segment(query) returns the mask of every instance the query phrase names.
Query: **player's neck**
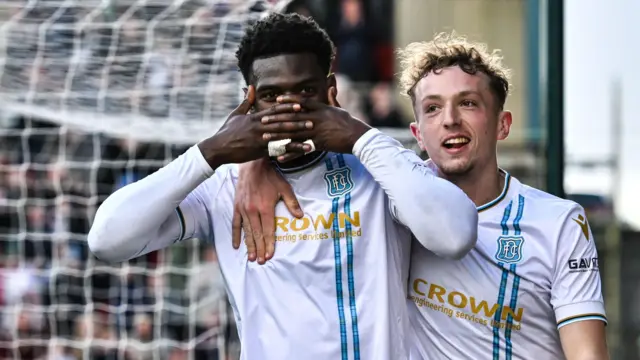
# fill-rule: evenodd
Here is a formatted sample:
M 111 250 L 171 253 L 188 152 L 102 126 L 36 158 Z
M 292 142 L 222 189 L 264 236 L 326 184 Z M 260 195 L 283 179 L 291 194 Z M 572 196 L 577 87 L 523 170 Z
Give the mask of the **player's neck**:
M 314 152 L 306 155 L 296 159 L 289 161 L 285 163 L 277 163 L 278 167 L 283 170 L 293 172 L 298 170 L 306 169 L 309 165 L 318 161 L 320 157 L 324 156 L 327 152 L 319 151 Z
M 459 177 L 447 177 L 447 179 L 463 190 L 466 194 L 474 203 L 478 207 L 488 203 L 499 197 L 503 190 L 504 186 L 505 178 L 498 168 L 497 161 L 489 166 L 483 168 L 477 167 L 471 170 L 471 172 Z

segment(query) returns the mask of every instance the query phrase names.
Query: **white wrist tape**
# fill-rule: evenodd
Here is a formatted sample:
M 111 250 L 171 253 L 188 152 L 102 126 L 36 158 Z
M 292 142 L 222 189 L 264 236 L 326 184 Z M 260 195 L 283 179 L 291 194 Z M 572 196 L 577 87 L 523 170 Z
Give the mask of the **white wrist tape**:
M 268 153 L 269 157 L 276 157 L 284 155 L 286 152 L 286 145 L 290 143 L 292 139 L 282 139 L 284 140 L 270 141 L 268 144 Z
M 304 140 L 304 144 L 308 144 L 311 148 L 310 150 L 305 153 L 307 154 L 316 151 L 315 145 L 313 141 L 310 139 L 305 141 Z
M 291 139 L 286 139 L 282 140 L 272 141 L 268 143 L 268 153 L 269 157 L 277 157 L 286 154 L 286 145 L 291 143 Z M 305 153 L 310 153 L 316 150 L 315 145 L 310 139 L 303 142 L 311 147 L 311 149 Z

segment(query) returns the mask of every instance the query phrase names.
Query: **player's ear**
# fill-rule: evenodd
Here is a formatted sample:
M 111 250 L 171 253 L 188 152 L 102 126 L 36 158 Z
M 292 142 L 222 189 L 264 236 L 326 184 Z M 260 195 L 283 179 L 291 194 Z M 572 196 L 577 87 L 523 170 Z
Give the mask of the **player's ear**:
M 507 138 L 510 132 L 510 128 L 512 124 L 512 113 L 509 111 L 501 111 L 498 116 L 497 140 L 503 140 Z
M 327 89 L 330 89 L 331 87 L 335 87 L 337 92 L 337 81 L 336 77 L 334 73 L 330 73 L 327 77 Z
M 410 129 L 412 133 L 412 134 L 416 140 L 420 149 L 424 151 L 426 151 L 426 150 L 423 143 L 419 125 L 417 121 L 416 122 L 412 122 L 410 125 Z
M 249 91 L 248 87 L 243 87 L 242 89 L 245 99 L 248 95 L 248 91 Z M 252 104 L 249 110 L 249 113 L 254 113 L 255 111 L 255 104 Z
M 340 108 L 341 106 L 337 100 L 338 92 L 337 85 L 337 81 L 336 77 L 334 73 L 330 73 L 327 78 L 327 97 L 329 105 Z
M 426 147 L 425 147 L 421 132 L 420 131 L 420 119 L 423 113 L 416 108 L 416 102 L 413 96 L 411 96 L 411 103 L 415 121 L 410 124 L 410 129 L 413 136 L 416 140 L 420 149 L 423 151 L 427 151 Z

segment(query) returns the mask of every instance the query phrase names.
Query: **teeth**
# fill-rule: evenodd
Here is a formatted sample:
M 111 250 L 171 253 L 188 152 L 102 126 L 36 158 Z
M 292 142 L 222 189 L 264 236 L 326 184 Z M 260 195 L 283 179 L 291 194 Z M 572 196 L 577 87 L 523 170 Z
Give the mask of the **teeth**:
M 464 144 L 469 142 L 469 139 L 462 137 L 456 137 L 458 138 L 447 139 L 449 140 L 445 141 L 445 144 Z

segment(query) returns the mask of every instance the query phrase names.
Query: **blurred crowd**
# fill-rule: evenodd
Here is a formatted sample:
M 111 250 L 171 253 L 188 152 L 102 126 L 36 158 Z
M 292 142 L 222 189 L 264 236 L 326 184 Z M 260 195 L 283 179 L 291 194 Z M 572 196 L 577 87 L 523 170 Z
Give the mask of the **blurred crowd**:
M 112 191 L 154 171 L 186 149 L 163 144 L 138 144 L 102 136 L 75 133 L 43 121 L 16 117 L 11 127 L 1 129 L 0 141 L 0 359 L 187 359 L 189 349 L 200 359 L 231 359 L 237 351 L 237 339 L 214 249 L 202 243 L 188 242 L 166 251 L 155 252 L 122 265 L 112 266 L 100 262 L 88 253 L 85 236 L 97 206 Z
M 209 245 L 190 241 L 118 266 L 106 265 L 88 254 L 86 235 L 97 207 L 113 190 L 146 176 L 183 152 L 186 147 L 163 143 L 140 143 L 103 134 L 78 132 L 35 117 L 13 116 L 0 123 L 0 359 L 50 359 L 54 360 L 105 359 L 187 359 L 189 351 L 198 359 L 234 359 L 238 353 L 238 340 L 214 250 Z M 218 120 L 236 104 L 241 76 L 236 69 L 234 52 L 244 28 L 271 4 L 259 1 L 184 1 L 173 7 L 162 5 L 133 5 L 134 1 L 117 1 L 109 8 L 81 2 L 44 1 L 30 2 L 12 0 L 0 5 L 9 21 L 3 29 L 0 75 L 0 92 L 3 101 L 61 110 L 126 116 L 132 114 L 176 120 Z M 327 29 L 339 50 L 334 69 L 339 80 L 339 102 L 357 117 L 377 127 L 406 127 L 394 100 L 392 55 L 389 34 L 379 33 L 380 27 L 371 26 L 377 16 L 360 0 L 332 1 L 333 7 L 319 6 L 319 1 L 291 1 L 287 10 L 313 16 Z

